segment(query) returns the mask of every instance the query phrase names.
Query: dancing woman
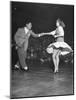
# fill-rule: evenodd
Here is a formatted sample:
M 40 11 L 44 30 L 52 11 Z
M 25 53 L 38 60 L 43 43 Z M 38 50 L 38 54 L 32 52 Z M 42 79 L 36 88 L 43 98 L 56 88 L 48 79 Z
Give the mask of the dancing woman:
M 59 56 L 61 55 L 65 55 L 71 52 L 72 52 L 72 48 L 66 43 L 64 41 L 64 29 L 65 25 L 64 22 L 59 19 L 57 19 L 56 22 L 56 26 L 57 26 L 56 30 L 53 31 L 48 33 L 41 33 L 40 36 L 47 35 L 53 35 L 55 39 L 55 42 L 50 44 L 47 48 L 47 50 L 46 48 L 47 53 L 52 54 L 53 62 L 55 67 L 54 72 L 54 73 L 58 72 L 59 68 Z

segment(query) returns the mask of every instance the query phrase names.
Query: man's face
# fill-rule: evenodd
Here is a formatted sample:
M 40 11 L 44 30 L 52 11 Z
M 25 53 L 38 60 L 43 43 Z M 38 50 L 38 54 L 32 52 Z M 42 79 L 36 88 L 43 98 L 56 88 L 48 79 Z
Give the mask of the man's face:
M 26 23 L 26 27 L 30 30 L 32 27 L 32 23 L 30 21 L 27 25 Z

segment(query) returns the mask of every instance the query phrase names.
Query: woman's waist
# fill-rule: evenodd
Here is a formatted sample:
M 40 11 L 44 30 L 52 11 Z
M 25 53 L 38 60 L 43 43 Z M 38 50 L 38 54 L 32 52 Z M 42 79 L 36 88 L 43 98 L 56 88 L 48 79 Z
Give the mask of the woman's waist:
M 64 40 L 64 36 L 58 36 L 60 37 L 56 37 L 55 40 L 55 41 L 59 42 L 63 42 Z

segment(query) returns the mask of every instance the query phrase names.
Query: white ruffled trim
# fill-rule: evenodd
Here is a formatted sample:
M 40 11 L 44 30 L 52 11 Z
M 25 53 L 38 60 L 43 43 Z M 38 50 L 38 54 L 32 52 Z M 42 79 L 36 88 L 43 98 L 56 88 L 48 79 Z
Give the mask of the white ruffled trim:
M 53 46 L 55 46 L 57 48 L 61 47 L 62 48 L 67 48 L 71 50 L 73 49 L 66 43 L 64 42 L 55 42 L 51 44 L 50 44 L 46 50 L 48 54 L 49 52 L 49 54 L 53 53 Z M 71 52 L 69 51 L 68 51 L 64 50 L 66 51 L 61 51 L 61 55 L 65 55 Z

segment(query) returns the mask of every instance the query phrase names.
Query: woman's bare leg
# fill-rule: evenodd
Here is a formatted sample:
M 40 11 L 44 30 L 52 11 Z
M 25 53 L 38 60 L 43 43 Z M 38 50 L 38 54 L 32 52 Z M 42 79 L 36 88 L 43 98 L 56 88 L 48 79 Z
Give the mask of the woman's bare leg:
M 59 59 L 60 51 L 58 51 L 56 55 L 56 70 L 58 73 L 59 67 Z
M 56 57 L 58 50 L 54 49 L 52 57 L 53 58 L 54 68 L 55 66 L 54 72 L 58 71 L 57 70 L 57 57 Z
M 59 68 L 59 60 L 60 50 L 54 49 L 52 57 L 53 57 L 53 61 L 55 69 L 54 70 L 55 73 L 58 72 Z

